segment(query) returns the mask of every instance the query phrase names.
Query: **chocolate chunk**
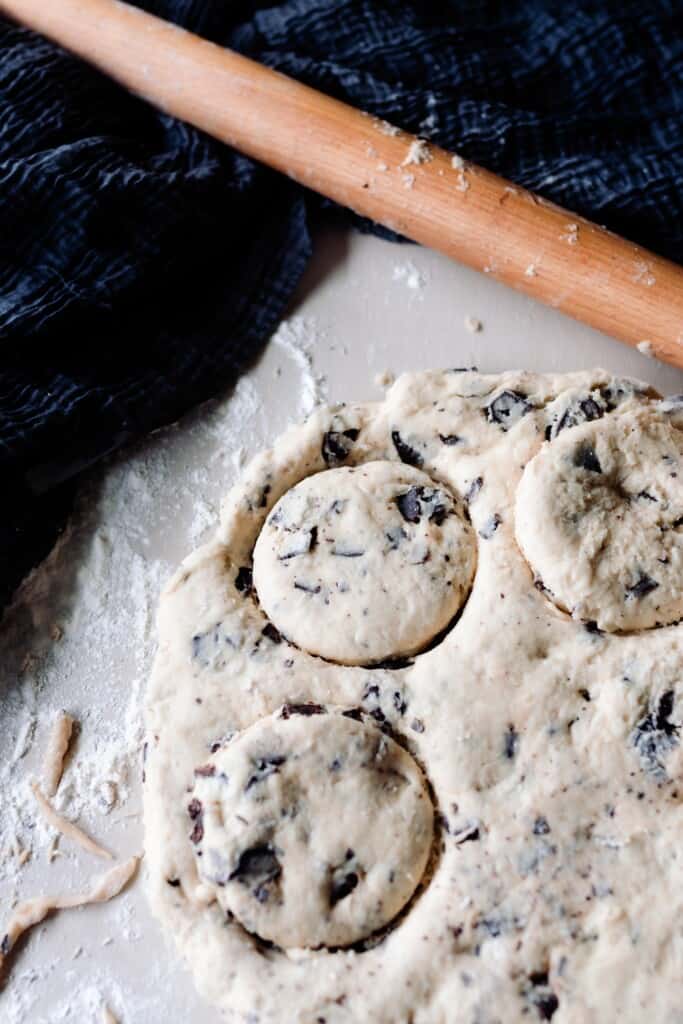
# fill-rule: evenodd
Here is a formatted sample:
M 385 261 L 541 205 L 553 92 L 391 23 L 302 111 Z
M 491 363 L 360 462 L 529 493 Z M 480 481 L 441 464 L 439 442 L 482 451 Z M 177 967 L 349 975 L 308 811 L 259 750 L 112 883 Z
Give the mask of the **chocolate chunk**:
M 399 431 L 393 430 L 391 434 L 392 441 L 398 455 L 402 462 L 417 468 L 421 468 L 424 461 L 422 455 L 415 449 L 402 440 Z
M 603 416 L 607 407 L 603 399 L 598 400 L 589 396 L 574 401 L 565 409 L 559 420 L 549 426 L 546 435 L 547 440 L 553 440 L 565 429 L 580 425 L 585 422 L 597 420 Z
M 313 703 L 285 703 L 282 708 L 279 717 L 283 719 L 288 719 L 294 715 L 309 716 L 327 713 L 326 708 L 319 704 Z
M 547 835 L 551 830 L 546 818 L 542 816 L 538 816 L 535 820 L 532 831 L 534 835 Z
M 266 508 L 268 496 L 271 491 L 271 484 L 266 484 L 263 488 L 258 505 L 259 508 Z
M 439 434 L 439 437 L 442 443 L 447 446 L 453 446 L 461 443 L 463 439 L 459 436 L 455 434 L 451 434 L 447 435 Z
M 249 778 L 245 788 L 245 792 L 250 790 L 253 786 L 259 784 L 271 775 L 279 773 L 279 769 L 286 761 L 286 757 L 282 755 L 270 755 L 263 758 L 256 759 L 254 763 L 254 770 Z
M 268 638 L 275 644 L 280 644 L 282 641 L 282 636 L 277 628 L 272 623 L 268 622 L 261 630 L 262 635 Z
M 201 777 L 206 778 L 215 776 L 216 768 L 214 764 L 206 764 L 195 769 L 193 774 L 197 777 Z
M 317 527 L 313 526 L 310 530 L 300 531 L 292 535 L 287 550 L 283 553 L 278 555 L 278 560 L 285 561 L 298 557 L 313 551 L 317 543 Z
M 508 728 L 504 736 L 504 753 L 505 757 L 511 760 L 515 758 L 517 752 L 519 740 L 519 734 L 517 733 L 513 724 L 509 724 Z
M 495 917 L 481 918 L 477 921 L 475 927 L 484 929 L 491 938 L 497 938 L 507 930 L 507 922 L 500 918 Z
M 346 710 L 342 712 L 342 716 L 359 722 L 363 722 L 363 714 L 362 709 L 358 708 L 352 708 Z
M 247 594 L 251 592 L 253 588 L 253 576 L 252 569 L 248 567 L 240 567 L 235 577 L 234 584 L 237 590 L 243 593 Z
M 679 742 L 679 727 L 670 721 L 674 706 L 674 690 L 668 690 L 660 698 L 656 706 L 651 708 L 647 715 L 640 720 L 631 734 L 631 740 L 638 753 L 643 769 L 659 780 L 666 779 L 665 761 L 668 754 Z
M 166 879 L 168 885 L 174 888 L 176 888 L 180 886 L 180 879 L 176 878 Z
M 478 532 L 480 537 L 484 539 L 490 539 L 494 534 L 502 521 L 501 517 L 495 512 L 487 521 L 484 525 Z
M 361 557 L 365 554 L 365 550 L 350 545 L 336 544 L 330 549 L 330 554 L 333 556 L 347 558 L 356 558 Z
M 591 445 L 583 444 L 576 449 L 573 459 L 573 463 L 575 467 L 584 469 L 591 472 L 602 473 L 602 468 L 594 449 Z
M 294 581 L 294 588 L 313 595 L 321 592 L 321 584 L 309 584 L 304 582 L 298 581 Z
M 467 842 L 476 841 L 480 841 L 480 831 L 479 827 L 475 822 L 459 830 L 453 834 L 453 838 L 456 845 L 461 845 Z
M 359 435 L 359 430 L 355 429 L 349 429 L 343 432 L 337 431 L 329 431 L 323 435 L 321 451 L 324 460 L 328 467 L 333 467 L 338 466 L 346 460 L 353 446 Z
M 683 516 L 678 516 L 672 523 L 672 528 L 676 529 L 682 526 L 683 526 Z
M 653 591 L 659 587 L 659 583 L 646 574 L 641 573 L 636 583 L 631 586 L 626 588 L 626 595 L 627 599 L 631 598 L 640 599 Z
M 525 396 L 519 392 L 506 389 L 498 394 L 485 409 L 486 416 L 489 422 L 497 423 L 505 432 L 534 408 Z
M 330 905 L 333 906 L 341 900 L 348 896 L 357 886 L 359 882 L 358 874 L 354 870 L 350 870 L 351 864 L 355 855 L 353 850 L 347 849 L 345 859 L 342 864 L 332 868 L 332 876 L 330 890 Z
M 594 620 L 586 620 L 583 624 L 586 631 L 592 634 L 602 635 L 602 631 L 600 630 L 597 624 Z
M 359 881 L 358 875 L 354 872 L 350 872 L 338 880 L 333 880 L 330 895 L 330 904 L 333 906 L 342 899 L 349 895 L 356 887 Z
M 636 496 L 637 499 L 642 500 L 647 500 L 653 503 L 657 503 L 657 499 L 646 490 L 641 490 Z
M 446 517 L 447 513 L 447 509 L 444 504 L 434 503 L 429 516 L 430 521 L 435 523 L 437 525 L 441 525 Z
M 191 651 L 193 660 L 197 661 L 202 668 L 210 668 L 215 671 L 219 671 L 225 667 L 226 661 L 226 648 L 235 648 L 238 644 L 224 631 L 223 623 L 219 622 L 204 633 L 194 635 L 191 639 Z
M 471 483 L 464 496 L 464 500 L 468 505 L 474 500 L 481 490 L 484 482 L 482 477 L 476 477 Z
M 529 1003 L 536 1009 L 541 1020 L 551 1020 L 560 1005 L 557 997 L 550 987 L 548 973 L 547 971 L 540 971 L 529 974 L 529 984 L 524 993 Z
M 194 825 L 189 839 L 195 844 L 200 842 L 203 837 L 204 832 L 203 825 L 203 807 L 199 799 L 193 798 L 188 805 L 187 810 L 190 818 Z
M 402 540 L 406 539 L 407 535 L 402 527 L 393 527 L 386 531 L 385 535 L 389 543 L 387 550 L 397 550 Z
M 549 992 L 537 995 L 533 1002 L 542 1020 L 551 1020 L 553 1016 L 559 1007 L 559 1001 L 556 995 L 551 990 Z
M 11 949 L 11 943 L 9 935 L 5 934 L 0 942 L 0 953 L 4 956 L 8 955 Z
M 419 523 L 423 515 L 427 515 L 430 522 L 441 525 L 448 514 L 448 509 L 445 503 L 443 493 L 437 490 L 420 486 L 413 486 L 406 492 L 397 496 L 395 500 L 400 513 L 406 521 L 415 524 Z
M 404 519 L 408 522 L 416 524 L 420 521 L 422 512 L 419 493 L 423 488 L 411 487 L 407 492 L 401 495 L 397 496 L 396 501 L 399 511 Z
M 267 902 L 269 895 L 269 886 L 281 876 L 282 869 L 274 848 L 269 844 L 264 844 L 244 850 L 239 858 L 237 865 L 229 876 L 229 881 L 235 880 L 252 889 L 252 895 L 261 903 Z
M 408 705 L 403 694 L 397 690 L 393 692 L 392 701 L 394 708 L 400 716 L 404 715 Z

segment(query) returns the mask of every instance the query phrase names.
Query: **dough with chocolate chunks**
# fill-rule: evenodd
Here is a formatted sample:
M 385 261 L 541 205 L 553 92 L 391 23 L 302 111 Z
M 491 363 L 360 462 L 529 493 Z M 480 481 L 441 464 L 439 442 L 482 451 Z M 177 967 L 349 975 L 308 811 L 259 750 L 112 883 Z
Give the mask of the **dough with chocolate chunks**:
M 198 766 L 188 808 L 188 820 L 200 877 L 215 891 L 218 902 L 251 932 L 282 947 L 341 947 L 362 940 L 391 921 L 413 894 L 422 877 L 432 843 L 433 810 L 422 773 L 409 754 L 379 728 L 371 716 L 347 716 L 339 709 L 285 707 L 274 715 L 261 720 L 218 749 L 203 766 Z
M 662 412 L 639 408 L 583 425 L 562 433 L 527 464 L 517 491 L 515 515 L 517 540 L 536 576 L 556 604 L 579 619 L 594 622 L 599 629 L 608 631 L 645 629 L 678 621 L 683 614 L 683 436 Z
M 683 624 L 654 625 L 677 616 L 683 581 L 678 558 L 682 397 L 662 401 L 647 385 L 599 370 L 564 375 L 433 370 L 399 377 L 382 402 L 319 409 L 254 458 L 225 499 L 215 537 L 185 560 L 164 591 L 159 608 L 158 651 L 146 698 L 145 865 L 152 908 L 219 1017 L 256 1024 L 533 1024 L 679 1022 L 683 1005 L 681 851 L 683 828 Z M 345 619 L 332 588 L 339 581 L 365 597 Z M 292 606 L 286 586 L 307 565 L 314 594 L 302 590 Z M 405 554 L 424 540 L 431 558 L 412 567 Z M 277 530 L 277 509 L 291 504 L 293 530 Z M 463 563 L 437 559 L 457 537 Z M 383 486 L 356 486 L 364 472 L 382 472 Z M 462 590 L 457 602 L 444 582 L 450 571 Z M 403 580 L 419 580 L 420 606 Z M 432 808 L 434 837 L 425 860 Z
M 460 504 L 448 490 L 417 469 L 387 461 L 373 461 L 354 468 L 336 468 L 307 478 L 283 495 L 268 516 L 254 550 L 254 580 L 261 606 L 280 632 L 303 649 L 343 664 L 365 664 L 412 654 L 428 644 L 458 612 L 470 588 L 476 557 L 475 541 Z

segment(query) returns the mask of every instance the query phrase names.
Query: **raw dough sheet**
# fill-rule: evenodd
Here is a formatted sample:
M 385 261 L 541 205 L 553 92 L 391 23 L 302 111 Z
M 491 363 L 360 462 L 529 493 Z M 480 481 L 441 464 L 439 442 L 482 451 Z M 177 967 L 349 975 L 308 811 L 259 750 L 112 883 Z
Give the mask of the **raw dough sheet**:
M 450 371 L 403 375 L 381 403 L 321 408 L 254 459 L 224 502 L 217 536 L 186 559 L 165 589 L 159 612 L 159 650 L 147 695 L 146 846 L 152 906 L 190 965 L 200 990 L 220 1008 L 250 1022 L 488 1022 L 641 1020 L 644 1006 L 661 1023 L 681 1019 L 681 886 L 683 670 L 680 617 L 683 544 L 683 398 L 663 402 L 648 385 L 597 371 L 561 375 Z M 416 568 L 466 595 L 475 563 L 473 589 L 446 629 Z M 425 850 L 426 818 L 416 805 L 419 769 L 428 782 L 435 822 L 431 858 Z M 380 735 L 405 751 L 400 769 L 389 769 Z M 419 622 L 420 650 L 400 646 Z M 326 647 L 328 632 L 350 651 Z M 386 650 L 392 622 L 398 648 Z M 263 587 L 272 621 L 258 602 Z

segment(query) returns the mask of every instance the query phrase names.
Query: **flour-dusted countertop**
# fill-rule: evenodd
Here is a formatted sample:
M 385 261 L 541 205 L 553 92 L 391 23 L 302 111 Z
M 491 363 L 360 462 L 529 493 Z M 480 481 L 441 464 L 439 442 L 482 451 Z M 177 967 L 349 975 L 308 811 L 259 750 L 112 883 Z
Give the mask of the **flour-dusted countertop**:
M 663 393 L 683 392 L 683 375 L 503 288 L 491 279 L 459 267 L 433 253 L 364 236 L 329 233 L 319 239 L 316 257 L 300 289 L 297 302 L 259 363 L 227 394 L 94 473 L 84 488 L 75 523 L 46 567 L 38 570 L 1 631 L 0 710 L 6 753 L 0 772 L 0 908 L 4 919 L 14 898 L 77 887 L 102 872 L 101 863 L 62 839 L 50 861 L 53 836 L 38 816 L 29 782 L 38 773 L 54 716 L 63 707 L 80 722 L 80 732 L 69 756 L 55 805 L 121 858 L 141 849 L 140 780 L 142 732 L 140 702 L 154 649 L 154 618 L 159 588 L 185 554 L 212 530 L 221 500 L 247 458 L 272 441 L 289 423 L 303 418 L 316 402 L 380 398 L 379 378 L 406 370 L 476 365 L 487 373 L 517 366 L 546 372 L 598 367 L 645 379 Z M 65 913 L 39 927 L 18 954 L 7 986 L 0 996 L 0 1018 L 8 1024 L 95 1020 L 106 1002 L 124 1024 L 170 1020 L 217 1021 L 219 1016 L 199 999 L 189 977 L 150 916 L 144 896 L 144 871 L 128 893 L 109 905 Z

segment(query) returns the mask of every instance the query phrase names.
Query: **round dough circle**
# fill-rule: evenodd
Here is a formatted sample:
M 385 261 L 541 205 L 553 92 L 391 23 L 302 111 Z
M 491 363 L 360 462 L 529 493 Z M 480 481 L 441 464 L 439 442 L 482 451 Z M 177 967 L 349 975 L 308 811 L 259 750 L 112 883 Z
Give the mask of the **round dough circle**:
M 387 924 L 410 899 L 425 870 L 433 837 L 433 810 L 422 773 L 412 757 L 357 709 L 346 712 L 310 705 L 285 705 L 279 712 L 254 724 L 213 754 L 208 763 L 198 768 L 188 811 L 191 822 L 191 836 L 201 880 L 214 889 L 218 902 L 253 933 L 284 948 L 350 945 Z
M 304 479 L 277 502 L 260 533 L 254 552 L 254 582 L 263 609 L 282 634 L 302 649 L 344 664 L 368 664 L 417 652 L 444 629 L 462 606 L 470 587 L 475 567 L 476 550 L 473 532 L 451 494 L 417 469 L 387 461 L 374 461 L 355 468 L 336 468 Z
M 676 622 L 683 614 L 683 436 L 663 417 L 639 408 L 569 430 L 547 445 L 527 464 L 516 494 L 516 537 L 525 557 L 556 605 L 580 619 L 593 622 L 604 631 L 630 631 Z

